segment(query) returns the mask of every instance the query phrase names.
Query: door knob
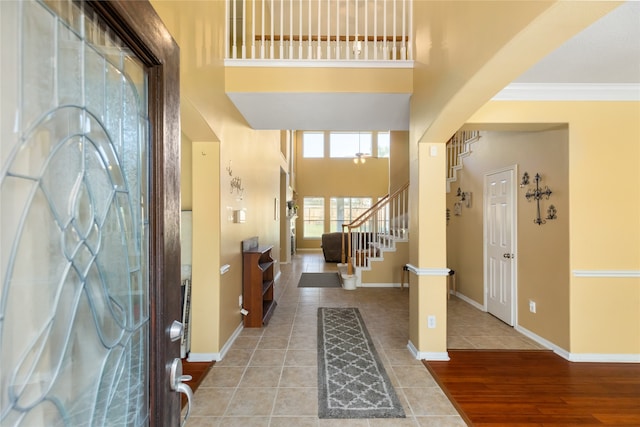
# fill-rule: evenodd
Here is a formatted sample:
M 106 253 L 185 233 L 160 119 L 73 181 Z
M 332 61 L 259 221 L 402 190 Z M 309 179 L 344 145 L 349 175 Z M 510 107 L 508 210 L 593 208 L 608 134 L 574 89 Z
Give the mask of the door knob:
M 503 254 L 503 257 L 507 259 L 513 258 L 512 257 L 512 255 L 508 253 L 504 253 L 506 254 Z
M 182 360 L 176 357 L 172 362 L 170 370 L 170 376 L 169 378 L 171 390 L 180 393 L 185 394 L 187 398 L 187 407 L 184 419 L 181 424 L 181 427 L 184 427 L 189 416 L 193 398 L 193 393 L 189 385 L 184 383 L 184 381 L 188 381 L 193 378 L 189 375 L 182 375 Z
M 169 336 L 171 341 L 174 342 L 182 338 L 184 330 L 184 325 L 180 322 L 176 320 L 175 319 L 169 328 Z

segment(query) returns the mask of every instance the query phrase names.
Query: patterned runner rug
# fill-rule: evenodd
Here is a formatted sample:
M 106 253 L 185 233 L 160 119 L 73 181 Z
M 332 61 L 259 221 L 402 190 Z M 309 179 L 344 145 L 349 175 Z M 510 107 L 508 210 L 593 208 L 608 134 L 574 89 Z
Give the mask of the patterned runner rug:
M 320 307 L 318 311 L 318 374 L 319 418 L 405 418 L 405 413 L 374 347 L 368 332 L 357 308 L 330 308 Z

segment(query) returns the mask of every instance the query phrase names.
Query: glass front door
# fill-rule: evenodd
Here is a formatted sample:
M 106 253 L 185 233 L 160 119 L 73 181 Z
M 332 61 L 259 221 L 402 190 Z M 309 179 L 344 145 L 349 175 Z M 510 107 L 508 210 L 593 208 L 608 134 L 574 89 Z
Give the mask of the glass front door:
M 76 2 L 2 1 L 0 5 L 1 51 L 0 182 L 0 426 L 74 426 L 147 425 L 149 421 L 149 194 L 149 138 L 147 74 L 143 65 L 92 11 L 82 9 Z

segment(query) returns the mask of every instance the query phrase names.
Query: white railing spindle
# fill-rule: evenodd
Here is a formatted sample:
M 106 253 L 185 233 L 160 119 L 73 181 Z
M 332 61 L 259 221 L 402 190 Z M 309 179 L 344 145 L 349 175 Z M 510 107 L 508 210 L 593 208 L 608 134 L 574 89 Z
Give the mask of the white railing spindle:
M 377 29 L 377 25 L 378 21 L 377 16 L 377 0 L 374 0 L 374 23 L 373 46 L 374 60 L 378 60 L 378 55 L 377 48 L 378 50 L 377 37 L 378 36 Z
M 280 0 L 280 29 L 279 34 L 280 38 L 279 47 L 279 59 L 284 59 L 284 50 L 283 52 L 284 46 L 284 1 L 286 0 Z
M 340 59 L 341 55 L 340 54 L 341 45 L 340 40 L 340 6 L 339 1 L 341 0 L 336 0 L 336 42 L 335 59 Z
M 312 0 L 309 0 L 308 5 L 308 33 L 307 54 L 307 59 L 312 59 L 312 51 L 313 53 L 312 46 Z
M 274 59 L 274 32 L 275 34 L 274 27 L 274 0 L 271 0 L 270 5 L 271 10 L 270 17 L 270 40 L 269 59 Z
M 230 17 L 229 2 L 225 2 L 225 20 L 228 26 L 230 21 Z M 228 59 L 230 55 L 229 37 L 225 37 L 225 59 Z M 71 5 L 71 3 L 68 4 Z M 229 34 L 229 32 L 226 33 Z
M 265 5 L 265 1 L 267 0 L 262 0 L 261 3 L 261 12 L 262 10 L 261 19 L 261 36 L 260 55 L 260 59 L 264 59 L 265 57 Z
M 346 4 L 345 25 L 346 23 L 345 36 L 346 45 L 345 52 L 345 57 L 346 59 L 350 59 L 350 35 L 349 16 L 350 18 L 349 8 L 350 2 L 346 0 Z
M 383 0 L 383 38 L 384 36 L 383 45 L 383 59 L 388 60 L 389 58 L 387 34 L 387 18 L 386 20 L 387 12 L 387 0 Z
M 397 34 L 397 0 L 393 0 L 393 32 L 392 37 L 393 35 L 392 42 L 392 59 L 395 60 L 397 59 L 397 42 L 396 38 Z
M 235 0 L 233 3 L 233 17 L 232 32 L 233 30 L 232 37 L 232 58 L 235 59 L 237 58 L 237 6 Z
M 401 53 L 401 58 L 402 60 L 406 60 L 406 53 L 407 55 L 406 48 L 406 0 L 403 0 L 402 7 L 402 32 Z
M 408 19 L 409 23 L 408 40 L 408 60 L 413 60 L 413 25 L 413 1 L 410 1 L 409 6 Z
M 293 59 L 293 10 L 294 0 L 290 0 L 289 3 L 289 9 L 290 7 L 289 16 L 290 23 L 289 26 L 289 59 Z
M 354 41 L 352 48 L 354 55 L 354 59 L 359 59 L 361 51 L 361 45 L 359 41 L 359 4 L 358 0 L 355 0 L 355 7 L 354 5 L 355 10 L 354 12 L 355 18 Z
M 246 34 L 246 19 L 242 19 L 242 53 L 241 55 L 242 59 L 246 59 L 247 45 L 247 41 L 245 36 Z M 246 0 L 242 0 L 242 17 L 246 16 Z
M 327 34 L 326 49 L 326 59 L 331 59 L 331 37 L 330 39 L 331 31 L 331 0 L 327 0 L 327 31 L 326 36 Z
M 228 31 L 224 43 L 226 59 L 309 60 L 313 59 L 413 61 L 413 2 L 417 0 L 260 0 L 260 6 L 257 0 L 226 0 L 225 13 Z
M 369 1 L 365 0 L 364 15 L 364 40 L 363 44 L 364 54 L 364 60 L 368 60 L 369 57 L 368 52 L 368 46 L 369 48 L 368 41 L 368 7 Z
M 303 18 L 303 0 L 300 0 L 299 3 L 299 24 L 298 22 L 299 27 L 298 36 L 298 59 L 302 59 L 303 48 L 302 45 L 302 38 L 303 30 L 302 25 L 303 21 L 302 16 Z
M 256 5 L 255 1 L 252 1 L 252 24 L 251 45 L 251 59 L 255 59 L 256 57 L 255 41 L 256 35 L 255 23 L 256 21 L 255 17 L 256 9 Z
M 317 58 L 315 59 L 321 59 L 322 57 L 321 46 L 321 9 L 322 3 L 320 0 L 316 0 L 318 1 L 317 14 L 317 46 L 316 50 L 317 52 L 316 56 Z

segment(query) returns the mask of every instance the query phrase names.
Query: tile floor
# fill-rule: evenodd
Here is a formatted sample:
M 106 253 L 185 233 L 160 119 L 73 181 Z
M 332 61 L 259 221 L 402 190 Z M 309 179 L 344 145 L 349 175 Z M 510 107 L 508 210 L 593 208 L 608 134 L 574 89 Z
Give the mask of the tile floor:
M 187 427 L 236 426 L 302 427 L 309 426 L 465 426 L 464 422 L 422 363 L 414 359 L 407 348 L 408 336 L 408 291 L 397 288 L 361 288 L 351 291 L 333 288 L 296 288 L 301 272 L 335 271 L 337 265 L 325 263 L 320 252 L 301 252 L 294 256 L 291 264 L 281 265 L 281 276 L 276 284 L 276 298 L 278 305 L 268 325 L 262 328 L 244 329 L 223 360 L 215 364 L 197 390 Z M 377 350 L 403 404 L 407 419 L 319 419 L 317 415 L 317 310 L 319 306 L 358 307 Z M 452 297 L 449 306 L 449 347 L 454 348 L 508 348 L 519 349 L 540 347 L 490 315 L 480 312 L 463 301 Z

